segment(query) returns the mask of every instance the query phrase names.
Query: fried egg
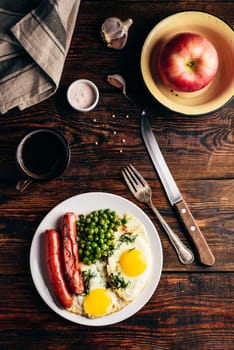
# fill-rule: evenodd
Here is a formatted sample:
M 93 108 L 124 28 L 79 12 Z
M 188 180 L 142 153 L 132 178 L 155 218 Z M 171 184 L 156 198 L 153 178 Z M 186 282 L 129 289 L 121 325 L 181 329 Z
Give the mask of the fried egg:
M 114 233 L 115 237 L 115 246 L 112 255 L 108 257 L 105 261 L 99 261 L 94 264 L 88 265 L 80 263 L 82 273 L 85 286 L 85 293 L 81 295 L 73 295 L 73 305 L 68 311 L 90 318 L 96 318 L 108 315 L 120 310 L 137 298 L 146 285 L 150 278 L 152 268 L 152 264 L 150 244 L 148 238 L 144 225 L 136 218 L 126 214 L 127 223 L 121 226 L 118 231 Z
M 126 225 L 124 230 L 118 232 L 116 236 L 116 248 L 113 253 L 108 259 L 107 266 L 107 272 L 110 279 L 112 287 L 118 296 L 128 303 L 134 300 L 144 288 L 149 280 L 152 268 L 151 250 L 147 235 L 144 227 L 140 221 L 132 217 L 128 217 L 128 222 Z
M 106 266 L 105 262 L 98 262 L 95 264 L 89 265 L 81 264 L 81 269 L 87 277 L 85 284 L 86 284 L 86 293 L 73 297 L 73 304 L 69 311 L 91 318 L 103 317 L 104 316 L 112 313 L 119 310 L 124 307 L 124 303 L 118 297 L 111 289 L 107 287 L 107 281 Z

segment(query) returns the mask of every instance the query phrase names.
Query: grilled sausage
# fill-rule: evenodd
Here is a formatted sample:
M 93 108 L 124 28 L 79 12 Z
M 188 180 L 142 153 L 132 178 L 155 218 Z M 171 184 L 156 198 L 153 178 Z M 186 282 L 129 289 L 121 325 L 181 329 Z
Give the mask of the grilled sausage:
M 79 263 L 78 252 L 77 232 L 76 225 L 76 215 L 72 212 L 67 212 L 63 217 L 61 223 L 61 234 L 62 256 L 62 261 L 66 279 L 68 284 L 69 289 L 76 294 L 80 294 L 84 292 L 84 287 Z
M 67 286 L 62 267 L 61 256 L 61 250 L 59 233 L 55 229 L 50 229 L 45 231 L 44 241 L 44 245 L 45 261 L 47 266 L 48 272 L 49 281 L 51 285 L 51 288 L 56 298 L 63 307 L 67 308 L 71 307 L 72 303 L 72 295 Z

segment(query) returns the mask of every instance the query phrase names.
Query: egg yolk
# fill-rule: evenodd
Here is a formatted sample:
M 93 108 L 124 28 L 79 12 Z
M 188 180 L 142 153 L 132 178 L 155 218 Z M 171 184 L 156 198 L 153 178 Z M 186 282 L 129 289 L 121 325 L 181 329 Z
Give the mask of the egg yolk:
M 131 249 L 133 250 L 128 250 L 122 253 L 121 257 L 120 258 L 120 264 L 121 268 L 126 275 L 132 277 L 138 276 L 142 274 L 145 270 L 147 266 L 146 259 L 145 255 L 139 250 L 137 249 Z
M 97 288 L 90 291 L 90 293 L 85 297 L 84 302 L 84 309 L 87 314 L 91 317 L 100 317 L 105 315 L 110 312 L 110 308 L 112 304 L 112 300 L 106 289 L 101 288 Z

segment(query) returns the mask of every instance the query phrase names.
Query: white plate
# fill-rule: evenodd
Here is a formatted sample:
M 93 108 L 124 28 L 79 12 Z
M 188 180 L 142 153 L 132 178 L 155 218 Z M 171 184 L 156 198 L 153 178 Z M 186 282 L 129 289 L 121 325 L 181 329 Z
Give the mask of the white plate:
M 219 18 L 208 13 L 196 11 L 187 11 L 174 14 L 164 19 L 155 26 L 148 35 L 143 46 L 141 56 L 141 70 L 144 81 L 148 89 L 155 99 L 171 110 L 187 115 L 200 115 L 210 113 L 222 107 L 232 99 L 234 94 L 234 33 L 231 27 Z M 213 81 L 206 87 L 196 92 L 180 93 L 173 91 L 165 86 L 159 78 L 155 68 L 160 49 L 165 42 L 174 35 L 181 32 L 193 32 L 204 36 L 213 43 L 217 51 L 219 58 L 219 66 L 218 71 Z
M 159 282 L 161 274 L 163 259 L 161 241 L 153 223 L 141 209 L 126 199 L 116 195 L 100 192 L 91 192 L 74 196 L 60 203 L 47 214 L 38 227 L 34 235 L 31 246 L 30 255 L 30 267 L 33 280 L 36 287 L 41 297 L 50 308 L 58 314 L 66 319 L 79 324 L 91 326 L 101 326 L 113 324 L 121 321 L 133 315 L 147 303 L 153 294 Z M 54 228 L 58 229 L 61 218 L 67 211 L 74 211 L 77 215 L 81 213 L 85 214 L 94 210 L 109 208 L 121 214 L 128 213 L 138 218 L 146 228 L 152 249 L 153 269 L 151 278 L 149 282 L 137 299 L 118 312 L 106 316 L 101 318 L 91 319 L 71 313 L 58 306 L 53 299 L 48 288 L 45 277 L 44 264 L 44 260 L 42 237 L 46 229 Z

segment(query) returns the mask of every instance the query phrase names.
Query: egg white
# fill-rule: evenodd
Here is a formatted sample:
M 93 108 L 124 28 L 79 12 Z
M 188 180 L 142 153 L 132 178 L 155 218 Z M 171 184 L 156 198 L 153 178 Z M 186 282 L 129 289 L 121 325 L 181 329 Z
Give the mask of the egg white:
M 94 290 L 100 288 L 106 290 L 111 299 L 111 304 L 109 306 L 105 315 L 107 315 L 117 311 L 123 308 L 125 304 L 111 289 L 107 287 L 107 278 L 108 280 L 106 269 L 106 262 L 98 262 L 95 264 L 88 265 L 81 263 L 81 271 L 88 271 L 92 274 L 93 278 L 90 278 L 89 285 L 89 293 Z M 95 318 L 95 316 L 86 313 L 84 306 L 84 302 L 86 297 L 86 293 L 81 295 L 73 295 L 73 303 L 71 307 L 68 311 L 91 318 Z
M 134 300 L 145 287 L 150 278 L 152 267 L 151 251 L 149 241 L 144 227 L 140 221 L 133 217 L 128 217 L 128 222 L 125 226 L 124 230 L 119 231 L 116 235 L 116 242 L 115 244 L 116 248 L 113 253 L 108 259 L 107 266 L 107 272 L 109 276 L 112 274 L 117 275 L 124 279 L 127 285 L 126 287 L 117 289 L 115 291 L 118 296 L 128 303 Z M 132 249 L 136 249 L 140 251 L 145 256 L 147 264 L 145 271 L 141 274 L 135 277 L 129 276 L 125 274 L 121 267 L 120 262 L 120 257 L 124 252 Z M 135 240 L 132 242 L 121 242 L 121 237 L 123 234 L 128 235 L 131 237 L 135 236 Z

